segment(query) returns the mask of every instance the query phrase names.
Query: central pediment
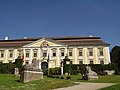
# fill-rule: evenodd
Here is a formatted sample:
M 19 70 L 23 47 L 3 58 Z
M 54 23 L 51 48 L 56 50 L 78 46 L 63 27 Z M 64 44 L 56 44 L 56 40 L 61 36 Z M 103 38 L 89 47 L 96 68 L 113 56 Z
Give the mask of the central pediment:
M 43 38 L 38 40 L 23 46 L 24 47 L 41 47 L 54 46 L 68 46 L 64 44 L 53 40 L 52 39 L 44 38 Z

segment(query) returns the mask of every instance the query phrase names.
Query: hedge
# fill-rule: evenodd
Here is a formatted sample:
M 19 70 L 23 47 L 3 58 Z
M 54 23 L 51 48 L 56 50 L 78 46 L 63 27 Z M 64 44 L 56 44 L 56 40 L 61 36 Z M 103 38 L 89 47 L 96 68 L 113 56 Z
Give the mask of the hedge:
M 107 73 L 104 73 L 104 70 L 116 70 L 117 68 L 115 64 L 101 65 L 103 64 L 92 64 L 87 66 L 90 66 L 92 70 L 96 72 L 100 75 L 104 75 Z M 64 73 L 68 72 L 69 70 L 72 75 L 73 75 L 80 74 L 78 73 L 84 74 L 86 70 L 86 68 L 84 68 L 88 65 L 82 64 L 83 65 L 76 64 L 72 64 L 70 69 L 69 69 L 69 65 L 65 65 L 64 68 Z
M 14 68 L 16 67 L 15 64 L 9 63 L 3 63 L 1 64 L 0 65 L 0 74 L 13 74 L 14 72 Z

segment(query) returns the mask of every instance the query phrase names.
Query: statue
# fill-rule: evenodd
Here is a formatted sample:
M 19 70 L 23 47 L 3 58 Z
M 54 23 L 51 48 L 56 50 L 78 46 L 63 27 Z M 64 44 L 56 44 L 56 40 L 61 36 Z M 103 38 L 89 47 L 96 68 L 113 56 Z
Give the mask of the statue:
M 39 68 L 39 61 L 35 59 L 33 59 L 31 64 L 29 64 L 23 65 L 20 75 L 20 81 L 24 83 L 29 82 L 34 80 L 38 80 L 43 79 L 43 73 Z
M 23 65 L 22 70 L 33 71 L 41 71 L 39 68 L 39 61 L 35 59 L 33 59 L 31 64 L 27 64 Z
M 83 79 L 88 80 L 94 80 L 98 79 L 98 76 L 96 72 L 92 71 L 90 66 L 87 66 L 86 69 L 85 76 L 84 74 Z

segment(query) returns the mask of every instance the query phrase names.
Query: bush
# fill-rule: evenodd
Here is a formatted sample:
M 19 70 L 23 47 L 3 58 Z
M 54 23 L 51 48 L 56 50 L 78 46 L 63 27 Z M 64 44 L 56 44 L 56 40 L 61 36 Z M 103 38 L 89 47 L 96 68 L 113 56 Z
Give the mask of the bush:
M 67 80 L 72 78 L 69 76 L 65 77 L 67 78 Z
M 64 76 L 59 77 L 62 79 L 64 79 Z
M 22 59 L 18 59 L 20 58 L 16 59 L 15 60 L 14 64 L 15 64 L 18 69 L 19 67 L 19 71 L 22 67 L 23 63 Z
M 13 74 L 14 73 L 15 65 L 10 63 L 4 63 L 0 64 L 0 73 L 3 74 Z
M 108 75 L 107 72 L 102 71 L 98 71 L 97 74 L 100 75 Z
M 59 76 L 56 76 L 57 79 L 59 79 Z
M 117 75 L 120 75 L 120 69 L 118 67 L 115 71 L 116 76 Z
M 49 71 L 50 75 L 60 75 L 61 74 L 60 69 L 60 67 L 56 67 L 54 68 L 50 68 Z

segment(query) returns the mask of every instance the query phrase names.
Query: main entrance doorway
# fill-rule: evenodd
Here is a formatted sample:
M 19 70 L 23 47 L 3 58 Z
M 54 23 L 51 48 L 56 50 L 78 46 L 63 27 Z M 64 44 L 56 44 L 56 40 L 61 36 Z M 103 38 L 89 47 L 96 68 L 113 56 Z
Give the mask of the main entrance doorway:
M 46 74 L 47 76 L 48 67 L 48 63 L 46 62 L 42 62 L 41 64 L 41 68 L 45 76 Z

